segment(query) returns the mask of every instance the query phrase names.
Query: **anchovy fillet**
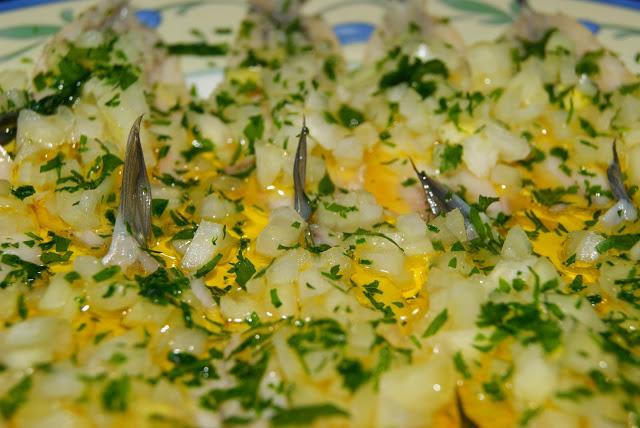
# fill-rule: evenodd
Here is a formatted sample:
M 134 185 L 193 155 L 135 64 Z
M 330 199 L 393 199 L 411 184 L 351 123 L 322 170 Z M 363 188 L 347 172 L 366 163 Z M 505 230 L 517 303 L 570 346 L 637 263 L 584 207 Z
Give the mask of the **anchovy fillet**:
M 419 171 L 411 159 L 411 164 L 419 179 L 422 186 L 431 212 L 435 216 L 451 211 L 458 208 L 467 220 L 469 218 L 471 208 L 463 199 L 439 182 L 430 177 L 423 171 Z
M 310 202 L 304 190 L 306 181 L 307 142 L 307 136 L 309 132 L 308 128 L 306 126 L 306 119 L 303 117 L 303 124 L 299 139 L 294 161 L 293 175 L 294 185 L 294 208 L 303 219 L 308 222 L 312 213 Z
M 478 236 L 477 233 L 470 220 L 471 206 L 459 196 L 453 192 L 444 185 L 429 176 L 423 171 L 419 171 L 413 161 L 410 159 L 412 166 L 418 177 L 424 192 L 430 212 L 434 218 L 438 216 L 456 209 L 459 209 L 464 219 L 468 238 L 473 239 Z
M 146 246 L 151 236 L 151 208 L 152 196 L 139 134 L 141 121 L 143 116 L 141 115 L 135 121 L 129 134 L 126 150 L 120 196 L 120 209 L 125 224 L 130 233 L 142 247 Z
M 436 217 L 443 213 L 447 212 L 447 208 L 443 200 L 436 195 L 434 189 L 432 185 L 433 180 L 428 177 L 423 171 L 419 171 L 416 166 L 412 159 L 410 159 L 411 164 L 420 182 L 426 197 L 428 207 L 433 217 Z
M 619 158 L 617 151 L 617 143 L 615 140 L 612 147 L 613 155 L 613 159 L 607 169 L 607 176 L 613 194 L 617 200 L 623 200 L 631 202 L 631 198 L 628 194 L 624 184 Z

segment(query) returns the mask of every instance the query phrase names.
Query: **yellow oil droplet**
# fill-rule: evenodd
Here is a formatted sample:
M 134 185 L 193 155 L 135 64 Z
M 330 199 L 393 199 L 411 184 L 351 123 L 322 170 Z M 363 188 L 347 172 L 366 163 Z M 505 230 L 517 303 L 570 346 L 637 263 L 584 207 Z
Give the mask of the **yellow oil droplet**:
M 379 158 L 371 154 L 367 154 L 365 161 L 364 185 L 366 190 L 374 195 L 378 203 L 386 208 L 401 214 L 410 212 L 410 208 L 399 192 L 401 184 L 397 173 L 390 167 L 381 163 Z
M 410 273 L 411 271 L 413 282 L 412 287 L 407 289 L 402 293 L 404 298 L 409 298 L 413 297 L 421 290 L 423 285 L 426 281 L 428 276 L 428 268 L 429 264 L 428 257 L 423 255 L 413 256 L 408 258 L 405 266 Z

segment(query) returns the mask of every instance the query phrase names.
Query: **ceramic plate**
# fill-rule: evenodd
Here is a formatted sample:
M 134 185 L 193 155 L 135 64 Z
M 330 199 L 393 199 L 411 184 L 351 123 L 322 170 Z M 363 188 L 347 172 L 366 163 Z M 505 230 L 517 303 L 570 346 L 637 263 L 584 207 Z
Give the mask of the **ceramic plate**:
M 231 42 L 236 28 L 245 12 L 247 2 L 243 0 L 133 0 L 139 19 L 146 25 L 158 29 L 163 38 L 169 42 L 205 40 L 209 42 Z M 6 0 L 0 3 L 0 68 L 30 68 L 44 41 L 96 0 Z M 619 54 L 633 72 L 640 72 L 640 1 L 630 0 L 586 1 L 582 0 L 531 0 L 537 10 L 548 12 L 560 11 L 575 17 L 599 37 L 603 44 Z M 381 16 L 385 0 L 310 0 L 306 6 L 306 12 L 321 12 L 332 26 L 344 48 L 348 60 L 357 64 L 363 47 Z M 496 38 L 514 18 L 517 12 L 517 2 L 513 0 L 431 0 L 429 5 L 434 14 L 449 17 L 468 42 Z M 200 94 L 207 95 L 220 78 L 224 59 L 183 58 L 183 67 L 189 82 L 196 86 Z

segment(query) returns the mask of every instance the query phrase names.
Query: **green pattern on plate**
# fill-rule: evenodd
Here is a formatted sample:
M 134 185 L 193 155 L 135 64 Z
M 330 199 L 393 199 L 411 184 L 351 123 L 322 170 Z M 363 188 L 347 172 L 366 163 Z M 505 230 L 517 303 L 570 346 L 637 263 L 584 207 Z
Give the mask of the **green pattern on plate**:
M 465 18 L 469 17 L 477 19 L 482 23 L 489 25 L 504 24 L 512 23 L 519 9 L 517 2 L 512 2 L 511 10 L 505 10 L 489 3 L 475 0 L 441 0 L 441 2 L 451 8 L 465 13 L 466 15 L 454 17 L 456 18 L 465 17 Z
M 634 27 L 622 25 L 614 24 L 610 24 L 604 23 L 600 25 L 601 29 L 610 30 L 614 32 L 613 36 L 617 39 L 622 39 L 630 37 L 636 37 L 640 36 L 640 27 Z
M 51 25 L 19 25 L 15 26 L 0 28 L 0 38 L 19 39 L 24 39 L 35 38 L 53 35 L 60 30 L 61 26 Z

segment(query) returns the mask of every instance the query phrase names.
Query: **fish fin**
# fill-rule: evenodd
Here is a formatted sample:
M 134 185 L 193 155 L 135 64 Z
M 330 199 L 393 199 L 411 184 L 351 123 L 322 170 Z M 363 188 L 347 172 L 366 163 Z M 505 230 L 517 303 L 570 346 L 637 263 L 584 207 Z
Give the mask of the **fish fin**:
M 607 169 L 607 178 L 613 194 L 617 200 L 623 200 L 630 201 L 630 198 L 625 187 L 617 149 L 617 142 L 615 139 L 612 146 L 613 157 L 611 162 Z
M 296 151 L 293 170 L 294 190 L 294 208 L 302 218 L 306 221 L 310 219 L 312 212 L 310 201 L 305 192 L 307 152 L 307 136 L 309 132 L 308 128 L 306 126 L 306 119 L 303 115 L 303 123 Z
M 152 198 L 150 185 L 140 139 L 140 127 L 143 115 L 140 115 L 135 121 L 129 134 L 126 147 L 121 190 L 120 195 L 120 208 L 124 222 L 129 232 L 142 247 L 146 247 L 148 241 L 151 237 L 151 206 Z

